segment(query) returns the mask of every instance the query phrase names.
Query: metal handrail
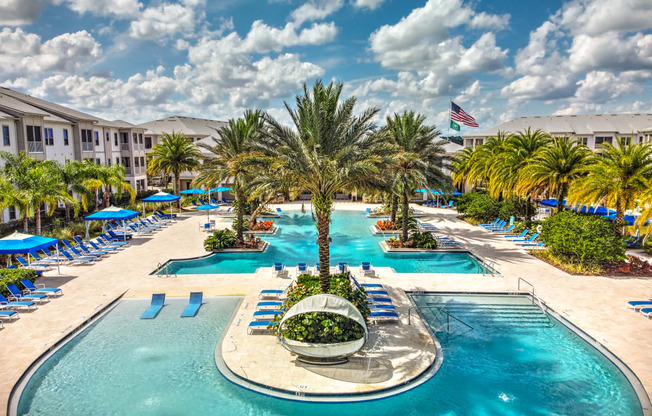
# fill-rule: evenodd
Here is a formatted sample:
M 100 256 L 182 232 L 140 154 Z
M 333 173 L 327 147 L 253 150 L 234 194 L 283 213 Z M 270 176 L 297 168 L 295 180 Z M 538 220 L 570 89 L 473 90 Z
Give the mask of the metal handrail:
M 530 282 L 526 280 L 519 276 L 517 283 L 517 290 L 521 290 L 520 288 L 521 282 L 528 284 L 532 289 L 530 293 L 532 297 L 532 305 L 537 305 L 541 310 L 547 318 L 549 323 L 552 323 L 549 318 L 547 311 L 548 307 L 540 298 L 536 293 L 535 286 Z
M 495 277 L 495 259 L 490 262 L 486 259 L 474 253 L 473 255 L 478 258 L 481 262 L 481 263 L 478 267 L 478 272 L 482 271 L 483 276 L 487 274 L 488 273 L 487 269 L 489 269 L 490 274 Z
M 444 309 L 432 306 L 426 306 L 427 308 L 432 309 L 436 309 L 441 312 L 445 313 L 447 317 L 447 322 L 446 324 L 447 328 L 447 332 L 450 332 L 450 318 L 452 318 L 457 321 L 466 326 L 472 330 L 474 330 L 474 327 L 473 327 L 469 324 L 463 321 L 459 318 Z M 417 310 L 417 307 L 410 307 L 408 310 L 408 324 L 411 325 L 411 310 L 413 309 Z

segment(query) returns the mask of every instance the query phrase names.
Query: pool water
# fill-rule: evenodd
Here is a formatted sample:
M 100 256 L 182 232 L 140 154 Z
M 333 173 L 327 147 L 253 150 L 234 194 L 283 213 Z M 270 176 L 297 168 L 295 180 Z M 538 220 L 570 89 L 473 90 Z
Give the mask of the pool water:
M 379 219 L 367 218 L 360 211 L 334 211 L 330 231 L 332 240 L 331 249 L 331 265 L 336 265 L 340 262 L 345 262 L 354 267 L 358 267 L 362 261 L 368 261 L 375 267 L 390 267 L 399 273 L 479 273 L 480 264 L 476 258 L 466 252 L 400 253 L 384 253 L 378 243 L 387 237 L 373 235 L 369 228 Z M 171 262 L 168 271 L 174 274 L 211 274 L 234 273 L 252 273 L 260 267 L 271 267 L 274 262 L 281 262 L 292 267 L 302 261 L 311 266 L 318 262 L 317 230 L 310 214 L 291 211 L 281 215 L 281 218 L 274 220 L 279 229 L 275 235 L 266 235 L 261 238 L 272 243 L 265 253 L 218 253 L 204 258 Z
M 47 360 L 32 376 L 20 398 L 17 414 L 60 416 L 91 415 L 226 415 L 355 416 L 366 414 L 377 416 L 392 415 L 621 415 L 636 416 L 642 414 L 639 402 L 630 384 L 611 362 L 558 322 L 551 324 L 534 309 L 527 298 L 511 296 L 442 296 L 426 294 L 412 296 L 426 319 L 435 331 L 444 321 L 432 307 L 438 306 L 457 314 L 475 328 L 471 330 L 459 324 L 448 333 L 437 332 L 444 356 L 442 367 L 434 377 L 415 389 L 393 397 L 367 402 L 331 404 L 295 402 L 270 397 L 238 387 L 221 376 L 214 362 L 214 349 L 239 298 L 208 298 L 195 318 L 179 318 L 187 300 L 168 299 L 157 319 L 140 321 L 139 316 L 148 306 L 149 300 L 126 300 L 74 338 Z

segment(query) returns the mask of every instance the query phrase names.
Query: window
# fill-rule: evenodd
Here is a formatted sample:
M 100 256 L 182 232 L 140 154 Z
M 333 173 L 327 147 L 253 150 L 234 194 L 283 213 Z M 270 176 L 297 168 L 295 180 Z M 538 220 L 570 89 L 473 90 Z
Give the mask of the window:
M 101 161 L 98 157 L 97 159 L 96 157 L 95 162 L 97 165 L 101 165 Z
M 625 143 L 628 145 L 632 144 L 632 139 L 631 137 L 627 137 L 625 138 L 624 139 Z
M 53 129 L 51 128 L 44 128 L 44 131 L 45 145 L 51 146 L 54 144 L 53 137 Z
M 483 143 L 483 139 L 475 139 L 475 145 L 476 147 L 482 145 Z
M 99 132 L 95 131 L 94 133 L 95 137 L 95 145 L 98 146 L 99 146 Z
M 137 134 L 136 133 L 132 133 L 133 140 L 134 144 L 137 144 L 138 142 L 137 138 Z
M 68 129 L 63 129 L 63 133 L 64 145 L 68 146 L 69 144 L 69 142 Z
M 143 167 L 147 166 L 145 164 L 145 159 L 144 157 L 140 157 L 140 165 Z
M 118 165 L 120 164 L 120 158 L 118 157 L 116 157 L 116 163 L 115 161 L 116 165 Z
M 599 136 L 595 138 L 595 143 L 596 147 L 604 143 L 610 143 L 611 145 L 613 138 L 611 137 L 599 137 Z
M 82 129 L 81 131 L 82 151 L 93 151 L 93 147 L 92 130 Z
M 9 206 L 8 209 L 9 219 L 10 221 L 15 220 L 17 219 L 17 215 L 16 208 L 13 206 Z
M 137 168 L 140 166 L 139 163 L 139 159 L 140 158 L 136 157 L 134 159 L 135 164 L 134 162 L 134 167 Z
M 10 139 L 9 126 L 7 125 L 2 125 L 2 129 L 3 143 L 4 146 L 10 146 Z
M 465 139 L 465 146 L 468 147 L 473 147 L 473 139 Z
M 111 133 L 107 132 L 105 133 L 106 139 L 107 140 L 105 141 L 110 142 L 110 134 Z
M 581 138 L 577 138 L 577 142 L 586 146 L 588 143 L 588 138 L 586 137 L 579 137 Z
M 112 163 L 110 158 L 107 158 L 107 165 L 110 166 L 111 166 Z
M 114 146 L 118 147 L 118 133 L 116 132 L 114 132 Z
M 26 127 L 28 150 L 28 152 L 33 153 L 43 153 L 43 146 L 41 132 L 41 126 L 33 126 L 27 125 Z
M 151 149 L 152 147 L 152 138 L 147 136 L 145 138 L 145 149 Z
M 139 136 L 139 144 L 143 144 L 143 134 L 141 133 L 137 136 Z

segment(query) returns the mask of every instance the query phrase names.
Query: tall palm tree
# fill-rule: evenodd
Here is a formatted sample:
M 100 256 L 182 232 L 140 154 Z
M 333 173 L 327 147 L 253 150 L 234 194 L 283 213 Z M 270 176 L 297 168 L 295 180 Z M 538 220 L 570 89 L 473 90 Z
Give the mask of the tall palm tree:
M 584 170 L 585 176 L 575 184 L 571 193 L 574 200 L 586 200 L 616 207 L 616 216 L 615 223 L 620 230 L 623 223 L 625 209 L 634 208 L 636 195 L 648 190 L 652 179 L 652 146 L 648 143 L 630 144 L 630 139 L 618 138 L 615 145 L 606 142 L 597 152 L 601 155 L 594 164 L 587 166 Z
M 260 110 L 247 110 L 242 118 L 228 120 L 228 124 L 219 130 L 219 139 L 214 139 L 214 145 L 199 144 L 202 148 L 207 150 L 210 154 L 205 158 L 198 177 L 193 181 L 197 185 L 211 185 L 221 183 L 232 177 L 237 203 L 237 220 L 236 229 L 238 242 L 243 240 L 245 197 L 245 186 L 251 178 L 259 163 L 259 158 L 252 151 L 253 144 L 257 141 L 261 134 L 264 124 L 264 119 Z
M 125 178 L 126 172 L 125 166 L 117 165 L 96 165 L 90 161 L 84 161 L 89 177 L 82 182 L 89 190 L 93 191 L 102 192 L 102 205 L 105 209 L 110 206 L 110 195 L 112 190 L 115 190 L 116 195 L 121 196 L 124 191 L 128 192 L 130 196 L 130 202 L 133 203 L 136 197 L 136 192 L 130 184 Z
M 535 154 L 542 148 L 548 145 L 550 141 L 550 136 L 545 132 L 539 129 L 533 131 L 530 127 L 525 130 L 509 136 L 505 141 L 502 147 L 502 151 L 496 155 L 493 165 L 491 169 L 489 191 L 493 196 L 497 196 L 515 193 L 521 170 L 525 168 Z M 531 193 L 526 193 L 526 219 L 530 220 Z
M 519 173 L 518 183 L 516 189 L 517 193 L 526 194 L 546 194 L 558 200 L 557 212 L 561 212 L 564 200 L 572 183 L 583 176 L 584 169 L 595 160 L 594 154 L 585 146 L 568 137 L 555 137 L 549 145 L 539 149 L 533 156 L 530 161 Z
M 35 166 L 38 162 L 36 159 L 29 157 L 26 152 L 21 152 L 17 155 L 7 152 L 0 152 L 0 157 L 4 163 L 3 173 L 4 177 L 2 193 L 2 198 L 0 198 L 0 207 L 4 209 L 10 207 L 17 207 L 20 213 L 23 224 L 24 233 L 28 232 L 30 213 L 30 202 L 28 196 L 22 191 L 30 185 L 26 181 L 27 171 Z
M 373 120 L 379 110 L 375 108 L 367 109 L 355 115 L 355 96 L 340 102 L 343 83 L 324 85 L 319 79 L 310 92 L 305 84 L 303 94 L 296 97 L 296 110 L 285 104 L 295 129 L 283 125 L 270 116 L 266 116 L 268 127 L 258 148 L 275 159 L 287 172 L 291 172 L 298 188 L 312 193 L 312 200 L 317 220 L 320 270 L 320 288 L 323 293 L 330 289 L 330 242 L 329 229 L 334 193 L 359 186 L 380 171 L 389 160 L 391 146 L 376 133 L 376 126 Z
M 474 188 L 479 184 L 485 183 L 490 177 L 497 159 L 505 149 L 505 145 L 509 136 L 504 132 L 499 131 L 495 136 L 489 137 L 483 145 L 478 146 L 474 149 L 470 148 L 464 148 L 457 154 L 452 163 L 454 184 L 458 186 L 470 182 L 474 184 Z
M 391 143 L 395 145 L 396 151 L 392 165 L 390 169 L 394 177 L 394 183 L 400 197 L 402 205 L 402 241 L 406 241 L 408 237 L 409 197 L 419 188 L 446 188 L 450 186 L 443 172 L 438 166 L 445 159 L 444 140 L 436 140 L 441 133 L 435 127 L 424 124 L 426 117 L 411 111 L 400 114 L 396 113 L 391 117 L 387 117 L 386 126 L 383 130 Z
M 88 211 L 88 202 L 91 197 L 91 193 L 88 188 L 84 185 L 84 181 L 89 175 L 91 171 L 88 167 L 89 165 L 79 161 L 67 161 L 62 165 L 58 165 L 59 175 L 62 183 L 70 195 L 78 194 L 79 200 L 84 211 Z M 80 205 L 65 203 L 65 210 L 66 220 L 70 220 L 70 207 L 76 208 Z M 78 209 L 75 209 L 75 215 L 78 215 Z
M 174 182 L 173 186 L 175 194 L 179 195 L 180 189 L 180 174 L 185 171 L 191 171 L 197 169 L 200 165 L 201 153 L 195 145 L 186 137 L 181 133 L 163 133 L 160 142 L 153 146 L 152 151 L 148 156 L 148 160 L 147 173 L 151 175 L 162 174 L 168 177 L 171 173 L 174 178 Z

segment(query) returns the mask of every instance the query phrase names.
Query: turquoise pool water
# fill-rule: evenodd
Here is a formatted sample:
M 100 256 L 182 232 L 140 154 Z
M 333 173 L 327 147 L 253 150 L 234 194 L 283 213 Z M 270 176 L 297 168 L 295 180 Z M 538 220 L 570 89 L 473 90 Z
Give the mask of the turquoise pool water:
M 331 227 L 331 265 L 337 265 L 340 261 L 356 267 L 363 261 L 369 261 L 375 267 L 392 267 L 399 273 L 478 273 L 479 263 L 470 253 L 460 252 L 417 253 L 412 254 L 384 253 L 378 243 L 383 240 L 383 236 L 374 236 L 368 228 L 378 220 L 367 218 L 359 211 L 334 211 Z M 317 230 L 309 212 L 305 214 L 295 211 L 291 211 L 274 220 L 280 230 L 274 235 L 260 237 L 272 243 L 265 253 L 217 253 L 207 258 L 171 262 L 169 272 L 176 274 L 210 274 L 233 273 L 252 273 L 260 267 L 271 267 L 274 262 L 282 262 L 286 265 L 293 266 L 302 261 L 312 266 L 318 261 Z
M 356 403 L 326 404 L 294 402 L 254 393 L 230 383 L 218 372 L 214 360 L 214 348 L 237 303 L 237 298 L 208 298 L 196 318 L 179 318 L 186 300 L 170 299 L 155 320 L 140 320 L 139 316 L 148 305 L 148 300 L 126 300 L 74 338 L 45 362 L 30 379 L 20 399 L 18 413 L 22 415 L 74 416 L 79 415 L 284 415 L 297 416 L 422 415 L 642 415 L 641 408 L 630 384 L 613 364 L 560 323 L 552 325 L 533 309 L 525 297 L 498 297 L 415 295 L 414 299 L 433 328 L 440 327 L 439 322 L 429 308 L 434 304 L 456 312 L 475 328 L 471 331 L 462 326 L 453 328 L 450 334 L 437 333 L 444 355 L 442 367 L 432 379 L 410 391 L 387 399 Z

